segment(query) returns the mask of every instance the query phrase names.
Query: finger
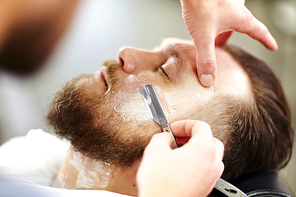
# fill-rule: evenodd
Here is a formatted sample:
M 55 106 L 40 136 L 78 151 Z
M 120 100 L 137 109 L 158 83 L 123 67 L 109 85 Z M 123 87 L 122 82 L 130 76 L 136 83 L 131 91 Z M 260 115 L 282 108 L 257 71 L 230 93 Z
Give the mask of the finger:
M 273 51 L 276 51 L 278 48 L 277 42 L 268 30 L 266 26 L 258 20 L 255 17 L 254 19 L 254 23 L 253 25 L 255 26 L 254 29 L 258 29 L 258 31 L 256 34 L 256 30 L 253 32 L 249 32 L 248 35 L 253 38 L 257 40 L 263 44 L 267 48 Z
M 198 46 L 196 45 L 197 54 L 196 56 L 197 74 L 201 84 L 206 87 L 213 85 L 214 82 L 217 74 L 217 69 L 215 51 L 215 41 L 214 39 L 209 43 L 203 43 L 199 42 Z
M 224 163 L 221 161 L 219 164 L 219 166 L 217 170 L 219 170 L 217 172 L 217 176 L 212 187 L 216 186 L 215 185 L 215 184 L 222 175 L 225 168 Z
M 166 150 L 170 149 L 171 145 L 173 142 L 173 140 L 170 134 L 168 133 L 163 132 L 153 135 L 153 136 L 150 141 L 145 150 L 146 153 L 146 151 L 148 152 L 153 151 L 151 152 L 162 150 Z
M 218 170 L 219 177 L 217 178 L 221 177 L 222 174 L 224 170 L 224 164 L 222 160 L 224 155 L 224 146 L 222 142 L 216 138 L 214 138 L 214 142 L 216 149 L 216 151 L 215 158 L 219 165 L 217 170 Z
M 177 121 L 170 124 L 170 126 L 175 137 L 190 137 L 197 133 L 198 132 L 210 132 L 211 135 L 211 130 L 210 126 L 206 123 L 202 121 L 196 120 L 180 120 L 182 121 Z
M 224 146 L 222 142 L 216 138 L 214 138 L 214 142 L 216 149 L 216 154 L 215 154 L 217 162 L 218 161 L 222 161 L 224 154 Z
M 227 31 L 229 32 L 225 32 L 218 35 L 215 40 L 215 45 L 221 47 L 225 45 L 232 34 L 233 32 L 231 31 Z
M 191 137 L 187 144 L 190 142 L 191 143 L 195 145 L 193 146 L 197 146 L 197 144 L 209 143 L 213 143 L 213 138 L 210 126 L 206 123 L 202 121 L 194 120 L 181 120 L 183 121 L 178 121 L 170 124 L 173 133 L 177 138 L 180 137 L 187 138 Z M 184 145 L 181 142 L 180 145 Z
M 192 145 L 196 147 L 205 147 L 209 145 L 210 143 L 214 143 L 211 128 L 208 124 L 202 121 L 197 121 L 193 126 L 191 131 L 192 135 L 191 139 L 190 139 L 186 145 Z
M 221 177 L 225 168 L 224 164 L 221 160 L 220 165 L 220 170 L 219 168 L 220 172 L 220 176 L 218 177 Z M 218 179 L 217 178 L 217 180 L 218 180 Z
M 196 120 L 180 120 L 182 121 L 177 121 L 170 124 L 171 129 L 175 137 L 191 137 L 192 135 L 192 131 L 193 125 L 198 121 Z
M 245 21 L 244 24 L 240 24 L 238 28 L 235 30 L 241 33 L 244 33 L 248 35 L 254 39 L 258 40 L 260 42 L 267 48 L 274 51 L 278 49 L 278 46 L 276 41 L 273 36 L 269 32 L 267 27 L 253 16 L 249 10 L 245 7 L 244 8 L 244 14 L 245 12 L 244 20 L 241 21 Z
M 209 6 L 211 7 L 211 3 L 209 4 L 204 4 L 198 5 L 194 4 L 199 2 L 197 1 L 192 1 L 193 5 L 191 4 L 183 3 L 182 8 L 183 18 L 189 33 L 191 36 L 193 41 L 196 48 L 196 66 L 197 74 L 201 84 L 206 87 L 211 86 L 214 82 L 216 75 L 216 67 L 215 46 L 215 38 L 217 34 L 215 23 L 215 19 L 210 12 L 204 11 L 205 10 L 210 9 Z M 204 10 L 203 8 L 198 6 L 204 6 Z
M 190 137 L 176 137 L 176 141 L 179 146 L 181 146 L 185 144 L 189 141 Z

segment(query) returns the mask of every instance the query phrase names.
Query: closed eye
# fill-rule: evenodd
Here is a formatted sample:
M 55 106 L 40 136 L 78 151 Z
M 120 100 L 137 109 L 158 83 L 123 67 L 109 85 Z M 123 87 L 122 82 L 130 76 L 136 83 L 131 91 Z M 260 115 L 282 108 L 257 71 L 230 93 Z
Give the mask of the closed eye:
M 161 66 L 160 65 L 159 69 L 166 77 L 170 79 L 170 78 L 163 67 Z

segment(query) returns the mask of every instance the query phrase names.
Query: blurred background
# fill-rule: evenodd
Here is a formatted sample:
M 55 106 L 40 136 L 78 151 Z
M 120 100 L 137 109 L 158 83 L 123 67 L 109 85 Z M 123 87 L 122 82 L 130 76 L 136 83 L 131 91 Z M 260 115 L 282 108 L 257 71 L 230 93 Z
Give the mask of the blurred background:
M 41 128 L 46 131 L 51 132 L 45 125 L 43 117 L 46 107 L 49 103 L 53 92 L 63 83 L 78 74 L 94 72 L 99 69 L 102 62 L 110 58 L 116 58 L 118 49 L 123 46 L 130 46 L 148 49 L 152 49 L 162 38 L 171 37 L 190 39 L 181 15 L 181 8 L 178 0 L 110 0 L 106 1 L 100 0 L 81 0 L 70 26 L 51 56 L 46 62 L 43 70 L 29 78 L 19 78 L 4 72 L 0 72 L 0 144 L 15 136 L 24 135 L 32 128 Z M 282 82 L 292 110 L 295 124 L 296 120 L 296 16 L 296 0 L 246 0 L 246 5 L 253 15 L 267 26 L 278 43 L 280 49 L 276 52 L 268 51 L 258 42 L 245 35 L 235 33 L 229 42 L 237 45 L 265 61 L 274 68 Z M 293 190 L 296 194 L 296 153 L 294 145 L 294 151 L 290 164 L 281 172 Z

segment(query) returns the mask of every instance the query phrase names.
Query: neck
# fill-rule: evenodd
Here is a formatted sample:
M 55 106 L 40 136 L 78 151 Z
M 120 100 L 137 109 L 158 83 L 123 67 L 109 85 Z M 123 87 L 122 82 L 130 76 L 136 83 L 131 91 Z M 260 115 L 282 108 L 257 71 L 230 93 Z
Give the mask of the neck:
M 69 149 L 68 154 L 58 173 L 55 181 L 53 186 L 71 189 L 105 190 L 109 191 L 133 196 L 137 195 L 137 191 L 135 177 L 140 162 L 136 162 L 133 166 L 126 168 L 122 168 L 114 166 L 110 164 L 99 161 L 95 161 L 88 158 L 84 156 L 80 153 Z

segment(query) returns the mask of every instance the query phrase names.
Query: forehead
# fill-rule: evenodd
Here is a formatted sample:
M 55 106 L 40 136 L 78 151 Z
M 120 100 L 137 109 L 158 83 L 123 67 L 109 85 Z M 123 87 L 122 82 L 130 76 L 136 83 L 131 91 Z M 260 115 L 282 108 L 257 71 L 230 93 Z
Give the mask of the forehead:
M 251 94 L 251 83 L 249 77 L 240 64 L 232 58 L 233 57 L 222 48 L 216 47 L 216 51 L 217 69 L 217 78 L 214 87 L 216 86 L 219 91 L 219 92 L 223 92 L 225 94 L 229 94 L 235 96 L 250 96 Z

